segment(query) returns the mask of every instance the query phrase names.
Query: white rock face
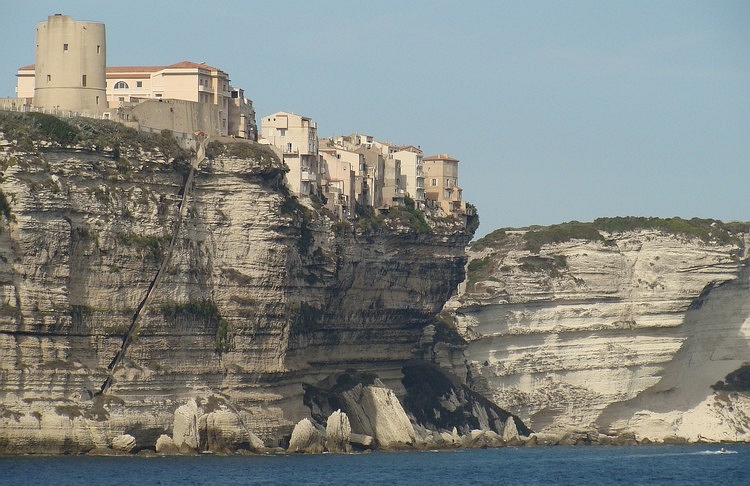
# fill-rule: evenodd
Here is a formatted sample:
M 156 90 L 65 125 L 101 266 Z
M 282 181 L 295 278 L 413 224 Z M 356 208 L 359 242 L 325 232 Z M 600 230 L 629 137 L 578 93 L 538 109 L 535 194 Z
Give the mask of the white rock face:
M 112 448 L 119 451 L 126 452 L 131 452 L 136 446 L 136 440 L 133 436 L 128 434 L 124 434 L 116 437 L 112 440 Z
M 515 422 L 512 417 L 508 417 L 507 421 L 506 419 L 504 430 L 503 428 L 502 440 L 507 443 L 519 439 L 519 434 Z
M 470 254 L 476 268 L 480 268 L 465 292 L 446 304 L 463 336 L 471 343 L 465 351 L 476 390 L 517 415 L 534 431 L 560 436 L 570 431 L 593 429 L 609 434 L 635 433 L 637 437 L 658 440 L 674 437 L 713 440 L 750 440 L 750 425 L 747 394 L 715 391 L 710 387 L 750 360 L 750 295 L 744 252 L 746 236 L 723 243 L 666 234 L 652 229 L 604 235 L 608 242 L 578 240 L 545 245 L 537 255 L 525 249 L 521 233 L 511 234 L 495 245 Z
M 264 448 L 263 442 L 251 431 L 247 428 L 241 416 L 231 410 L 221 409 L 200 416 L 199 421 L 200 436 L 205 438 L 205 445 L 206 449 L 213 452 L 230 453 L 240 449 L 258 451 Z
M 412 359 L 423 328 L 429 324 L 463 276 L 464 248 L 471 236 L 455 226 L 424 234 L 402 225 L 358 235 L 352 227 L 339 230 L 319 207 L 304 211 L 281 189 L 284 167 L 258 144 L 230 144 L 236 153 L 215 154 L 203 161 L 190 179 L 187 160 L 174 159 L 164 138 L 121 133 L 120 158 L 78 146 L 79 150 L 33 150 L 34 144 L 12 143 L 1 150 L 2 191 L 9 201 L 11 218 L 0 212 L 0 454 L 36 453 L 83 453 L 94 448 L 107 448 L 124 429 L 136 437 L 139 447 L 154 448 L 153 439 L 173 425 L 173 412 L 189 399 L 202 399 L 220 393 L 241 417 L 243 425 L 272 446 L 288 437 L 297 421 L 310 414 L 303 403 L 303 383 L 341 372 L 342 363 L 380 375 L 389 384 L 399 381 L 403 364 Z M 202 443 L 179 428 L 195 427 L 192 421 L 178 426 L 176 441 L 189 450 Z M 86 133 L 99 129 L 96 121 L 87 120 L 72 129 Z M 0 132 L 8 119 L 0 116 Z M 131 329 L 138 308 L 137 326 Z
M 337 410 L 330 415 L 327 421 L 326 430 L 326 449 L 331 452 L 350 452 L 350 443 L 351 426 L 347 414 Z
M 174 414 L 173 431 L 172 439 L 175 445 L 181 453 L 193 453 L 197 451 L 200 445 L 199 426 L 198 420 L 201 413 L 194 399 L 187 402 L 187 404 L 178 407 Z
M 305 418 L 296 424 L 291 436 L 288 449 L 289 452 L 318 453 L 322 453 L 325 448 L 325 439 L 322 433 L 318 431 L 309 419 Z
M 179 451 L 171 437 L 165 434 L 159 436 L 156 442 L 155 448 L 156 452 L 160 454 L 171 455 L 175 455 L 179 453 Z
M 353 429 L 366 435 L 372 436 L 380 447 L 389 448 L 411 444 L 415 442 L 415 431 L 401 404 L 393 391 L 383 386 L 363 386 L 359 384 L 341 395 L 345 403 L 345 407 L 349 414 Z

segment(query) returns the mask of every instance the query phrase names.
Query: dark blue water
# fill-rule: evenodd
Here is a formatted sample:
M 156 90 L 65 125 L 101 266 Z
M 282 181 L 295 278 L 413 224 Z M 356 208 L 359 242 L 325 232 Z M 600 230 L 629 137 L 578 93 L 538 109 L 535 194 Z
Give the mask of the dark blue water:
M 589 485 L 621 484 L 626 485 L 750 485 L 750 445 L 725 445 L 728 452 L 720 455 L 718 446 L 702 446 L 561 447 L 511 448 L 433 452 L 381 452 L 353 455 L 280 456 L 122 457 L 44 457 L 28 456 L 0 458 L 0 484 L 83 485 L 182 485 L 199 484 L 222 485 L 249 484 L 276 485 L 305 484 L 454 485 L 458 484 Z

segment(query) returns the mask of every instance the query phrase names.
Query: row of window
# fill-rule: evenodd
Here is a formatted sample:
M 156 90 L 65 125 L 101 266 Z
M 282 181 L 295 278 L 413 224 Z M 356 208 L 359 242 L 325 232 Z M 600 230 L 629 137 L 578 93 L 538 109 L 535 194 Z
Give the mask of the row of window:
M 129 89 L 129 85 L 125 82 L 123 81 L 119 81 L 114 85 L 114 89 Z M 136 87 L 141 88 L 139 87 L 143 87 L 143 85 L 142 81 L 136 81 Z
M 68 51 L 69 49 L 69 45 L 68 43 L 64 43 L 63 46 L 63 51 Z M 96 48 L 96 52 L 97 54 L 101 54 L 101 45 L 97 45 Z M 38 44 L 37 47 L 38 49 Z
M 445 186 L 447 187 L 451 187 L 455 186 L 456 182 L 456 181 L 449 178 L 446 178 Z M 431 178 L 431 186 L 435 187 L 436 185 L 437 187 L 437 179 L 433 178 L 432 180 Z

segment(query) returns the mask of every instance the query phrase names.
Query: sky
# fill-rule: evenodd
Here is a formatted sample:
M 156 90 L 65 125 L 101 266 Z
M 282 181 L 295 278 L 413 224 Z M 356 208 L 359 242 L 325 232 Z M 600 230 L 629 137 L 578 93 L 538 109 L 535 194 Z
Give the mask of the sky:
M 185 60 L 208 63 L 229 73 L 233 85 L 243 88 L 255 107 L 258 116 L 286 110 L 314 118 L 321 137 L 359 132 L 396 144 L 420 146 L 427 156 L 445 152 L 460 160 L 459 182 L 465 199 L 477 206 L 481 223 L 477 237 L 498 228 L 586 221 L 605 216 L 697 217 L 749 221 L 750 209 L 750 2 L 743 0 L 553 1 L 451 0 L 323 0 L 147 2 L 0 0 L 4 4 L 0 41 L 0 97 L 14 95 L 16 69 L 34 62 L 35 23 L 55 13 L 106 23 L 108 65 L 166 65 Z

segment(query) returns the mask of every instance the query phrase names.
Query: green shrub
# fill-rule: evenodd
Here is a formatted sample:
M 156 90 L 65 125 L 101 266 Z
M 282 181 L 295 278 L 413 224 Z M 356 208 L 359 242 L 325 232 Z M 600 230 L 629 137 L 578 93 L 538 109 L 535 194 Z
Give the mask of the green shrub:
M 712 219 L 693 218 L 689 220 L 677 217 L 668 218 L 646 217 L 612 217 L 610 218 L 598 218 L 593 223 L 597 228 L 610 233 L 648 229 L 660 231 L 666 234 L 678 235 L 689 238 L 694 238 L 706 241 L 716 240 L 726 244 L 731 242 L 740 233 L 744 233 L 750 230 L 750 223 L 742 222 L 725 223 Z
M 241 159 L 254 160 L 258 162 L 261 167 L 281 167 L 281 163 L 277 155 L 270 147 L 249 141 L 236 140 L 236 142 L 224 143 L 215 140 L 209 142 L 206 147 L 206 157 L 209 159 L 214 159 L 221 156 L 233 157 Z
M 470 248 L 474 251 L 480 251 L 485 249 L 494 247 L 497 244 L 503 242 L 507 240 L 508 236 L 505 229 L 497 229 L 488 234 L 476 241 L 471 244 Z
M 389 218 L 396 220 L 412 228 L 421 233 L 427 233 L 431 231 L 431 229 L 424 216 L 423 212 L 413 206 L 403 205 L 405 206 L 393 206 L 389 208 L 388 214 Z
M 119 242 L 125 246 L 134 247 L 145 252 L 146 258 L 158 262 L 163 258 L 164 252 L 167 248 L 169 244 L 169 238 L 165 236 L 143 236 L 132 233 L 119 233 L 118 238 Z
M 217 326 L 215 341 L 217 352 L 221 353 L 229 351 L 231 348 L 231 337 L 229 333 L 229 324 L 227 320 L 223 319 L 219 319 Z
M 470 286 L 474 284 L 482 278 L 487 276 L 492 270 L 492 259 L 488 256 L 483 258 L 470 260 L 467 266 L 466 277 L 467 286 Z
M 43 135 L 57 142 L 63 146 L 71 145 L 78 141 L 79 137 L 79 133 L 77 129 L 58 117 L 42 113 L 32 112 L 27 115 L 34 121 Z
M 520 259 L 521 264 L 520 269 L 526 272 L 535 273 L 546 273 L 553 277 L 557 277 L 561 276 L 560 270 L 567 268 L 567 261 L 565 255 L 556 255 L 552 258 L 536 256 L 525 257 Z
M 604 238 L 594 224 L 590 223 L 581 223 L 577 221 L 571 221 L 571 222 L 548 226 L 528 231 L 524 235 L 525 245 L 526 249 L 533 253 L 538 253 L 544 245 L 556 243 L 562 243 L 576 239 L 591 241 L 604 241 Z
M 0 211 L 7 221 L 11 221 L 13 216 L 12 215 L 11 207 L 7 197 L 5 193 L 0 188 Z

